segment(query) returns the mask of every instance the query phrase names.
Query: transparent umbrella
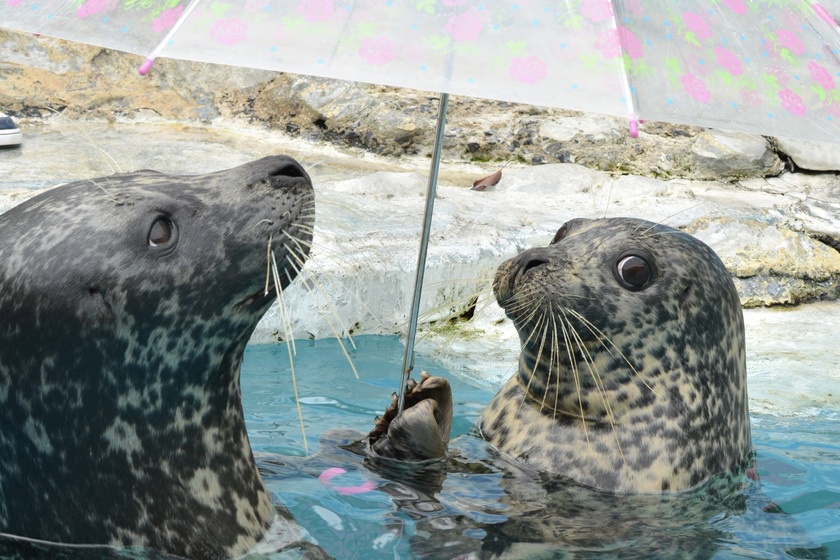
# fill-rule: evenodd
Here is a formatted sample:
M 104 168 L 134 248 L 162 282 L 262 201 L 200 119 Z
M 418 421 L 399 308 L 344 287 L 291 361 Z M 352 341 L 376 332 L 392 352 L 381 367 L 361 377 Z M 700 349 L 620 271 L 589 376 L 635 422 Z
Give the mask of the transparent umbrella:
M 49 35 L 135 53 L 148 58 L 139 71 L 147 73 L 158 55 L 204 62 L 252 67 L 442 92 L 401 386 L 412 367 L 417 318 L 447 101 L 451 93 L 628 117 L 630 136 L 636 136 L 640 119 L 674 122 L 819 141 L 840 142 L 840 30 L 830 14 L 834 6 L 799 0 L 324 0 L 0 0 L 0 27 Z

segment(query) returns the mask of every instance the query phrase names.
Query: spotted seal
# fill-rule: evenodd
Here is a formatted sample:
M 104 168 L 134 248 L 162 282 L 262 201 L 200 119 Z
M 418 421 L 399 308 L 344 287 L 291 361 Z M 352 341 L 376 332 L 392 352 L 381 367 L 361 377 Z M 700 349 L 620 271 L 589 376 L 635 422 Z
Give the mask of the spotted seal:
M 147 170 L 67 184 L 33 197 L 0 217 L 0 533 L 53 542 L 142 546 L 200 560 L 240 556 L 259 540 L 276 516 L 258 471 L 246 434 L 238 373 L 247 341 L 274 298 L 275 287 L 265 288 L 267 247 L 271 238 L 283 288 L 291 282 L 308 255 L 314 215 L 313 189 L 306 171 L 292 158 L 276 155 L 231 169 L 197 176 L 172 176 Z
M 527 250 L 499 266 L 493 284 L 495 297 L 518 331 L 522 347 L 517 372 L 494 397 L 483 412 L 478 425 L 482 437 L 500 451 L 544 473 L 560 475 L 588 487 L 613 493 L 656 493 L 681 491 L 695 487 L 710 477 L 738 469 L 750 457 L 751 447 L 746 380 L 744 327 L 740 302 L 731 277 L 713 250 L 694 237 L 673 228 L 636 219 L 612 218 L 595 220 L 577 219 L 564 223 L 548 246 Z M 429 413 L 405 417 L 415 425 L 403 425 L 396 435 L 377 425 L 370 450 L 384 449 L 393 454 L 404 446 L 377 441 L 384 439 L 406 439 L 406 434 L 433 434 L 441 420 Z M 421 448 L 437 449 L 425 442 Z
M 497 448 L 546 472 L 561 474 L 584 485 L 606 491 L 626 493 L 681 491 L 697 485 L 711 476 L 739 468 L 751 453 L 746 376 L 745 337 L 740 301 L 730 275 L 714 251 L 694 237 L 673 228 L 636 219 L 616 218 L 596 220 L 575 219 L 561 226 L 549 246 L 528 250 L 499 266 L 493 285 L 495 297 L 519 332 L 522 348 L 517 371 L 486 408 L 479 423 L 482 435 Z

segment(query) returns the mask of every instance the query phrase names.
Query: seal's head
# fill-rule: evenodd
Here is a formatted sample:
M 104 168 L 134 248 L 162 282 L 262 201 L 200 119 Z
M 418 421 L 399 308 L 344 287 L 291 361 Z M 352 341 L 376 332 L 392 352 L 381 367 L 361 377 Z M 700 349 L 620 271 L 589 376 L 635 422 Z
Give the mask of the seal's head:
M 293 279 L 308 255 L 315 207 L 310 179 L 298 163 L 287 157 L 270 157 L 229 170 L 198 176 L 174 176 L 145 171 L 68 184 L 41 194 L 0 216 L 0 499 L 0 532 L 57 542 L 130 544 L 156 548 L 193 558 L 229 557 L 244 552 L 260 538 L 274 514 L 254 462 L 245 429 L 239 386 L 239 370 L 247 340 L 274 298 L 274 286 L 266 292 L 266 251 L 270 238 L 283 288 Z
M 494 399 L 481 418 L 482 433 L 494 446 L 545 471 L 560 474 L 592 487 L 615 492 L 652 492 L 684 490 L 710 477 L 739 467 L 751 452 L 746 385 L 744 331 L 739 298 L 727 270 L 709 246 L 678 230 L 638 219 L 617 219 L 573 220 L 562 226 L 549 246 L 528 250 L 499 266 L 494 282 L 495 296 L 519 332 L 522 345 L 518 371 Z

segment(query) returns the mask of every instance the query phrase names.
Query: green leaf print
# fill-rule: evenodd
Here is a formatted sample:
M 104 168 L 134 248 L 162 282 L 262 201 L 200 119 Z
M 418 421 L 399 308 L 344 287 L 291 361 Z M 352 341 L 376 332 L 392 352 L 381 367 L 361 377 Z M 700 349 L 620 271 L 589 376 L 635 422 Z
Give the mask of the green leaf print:
M 687 31 L 689 32 L 686 32 L 684 37 L 687 42 L 694 45 L 698 47 L 702 47 L 694 32 L 690 31 Z
M 445 51 L 449 48 L 451 41 L 449 35 L 443 36 L 437 36 L 433 35 L 428 38 L 430 43 L 433 50 L 438 51 Z
M 564 27 L 573 31 L 580 31 L 582 28 L 583 16 L 577 15 L 567 19 L 563 21 L 563 25 Z
M 773 92 L 778 91 L 779 87 L 776 76 L 771 74 L 763 74 L 763 80 L 766 86 L 770 88 Z
M 678 58 L 666 57 L 664 61 L 667 73 L 677 75 L 681 75 L 681 70 Z
M 518 56 L 522 54 L 527 46 L 527 43 L 524 41 L 509 41 L 505 44 L 508 50 L 513 56 Z
M 811 88 L 821 101 L 825 102 L 827 98 L 827 92 L 822 86 L 818 85 L 811 85 Z
M 299 16 L 292 17 L 286 16 L 281 17 L 281 21 L 283 25 L 286 29 L 291 30 L 300 27 L 304 22 L 303 17 Z
M 219 2 L 212 2 L 210 6 L 210 10 L 214 17 L 218 19 L 223 18 L 226 12 L 231 8 L 231 4 L 227 3 Z
M 592 69 L 596 68 L 601 64 L 602 58 L 600 55 L 592 54 L 582 54 L 580 59 L 585 69 Z
M 780 52 L 780 56 L 788 62 L 790 63 L 794 63 L 796 62 L 796 58 L 792 55 L 790 50 L 786 48 L 782 48 Z
M 423 11 L 429 14 L 434 14 L 435 10 L 434 5 L 435 7 L 436 0 L 419 0 L 416 5 L 416 9 L 419 11 Z
M 357 25 L 354 29 L 353 33 L 360 38 L 370 37 L 374 35 L 378 27 L 378 23 L 374 22 L 365 22 Z

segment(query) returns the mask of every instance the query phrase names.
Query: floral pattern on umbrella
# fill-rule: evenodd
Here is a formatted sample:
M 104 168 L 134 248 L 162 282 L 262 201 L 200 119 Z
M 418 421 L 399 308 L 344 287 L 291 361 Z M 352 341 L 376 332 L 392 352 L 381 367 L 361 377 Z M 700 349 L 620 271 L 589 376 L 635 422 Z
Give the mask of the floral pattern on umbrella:
M 768 134 L 840 141 L 840 35 L 832 17 L 817 3 L 795 0 L 624 0 L 571 0 L 562 3 L 543 0 L 245 0 L 237 1 L 200 0 L 163 52 L 164 56 L 248 66 L 620 115 L 636 112 L 642 118 L 730 128 Z M 184 15 L 190 2 L 175 0 L 0 0 L 0 13 L 7 26 L 147 54 Z

